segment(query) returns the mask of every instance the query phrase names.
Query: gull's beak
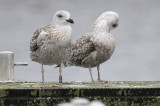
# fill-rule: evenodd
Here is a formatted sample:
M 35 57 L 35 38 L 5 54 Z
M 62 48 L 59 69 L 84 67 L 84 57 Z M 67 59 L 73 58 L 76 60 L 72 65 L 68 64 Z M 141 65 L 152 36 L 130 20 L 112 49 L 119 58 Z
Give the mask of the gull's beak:
M 67 20 L 66 21 L 73 24 L 74 24 L 74 21 L 70 18 Z

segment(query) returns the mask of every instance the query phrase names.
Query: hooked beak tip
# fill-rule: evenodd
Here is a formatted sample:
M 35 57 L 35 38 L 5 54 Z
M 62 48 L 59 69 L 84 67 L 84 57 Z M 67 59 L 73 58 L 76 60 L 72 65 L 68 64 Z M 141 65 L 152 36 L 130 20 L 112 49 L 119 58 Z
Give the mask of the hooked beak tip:
M 67 19 L 69 20 L 65 20 L 68 22 L 74 24 L 74 21 L 71 19 Z

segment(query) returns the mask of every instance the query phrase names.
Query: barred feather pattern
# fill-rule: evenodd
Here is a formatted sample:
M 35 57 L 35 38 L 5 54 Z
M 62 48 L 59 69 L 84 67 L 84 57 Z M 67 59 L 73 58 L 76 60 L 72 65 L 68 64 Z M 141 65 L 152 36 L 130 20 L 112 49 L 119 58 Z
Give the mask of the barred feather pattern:
M 103 36 L 100 37 L 103 37 L 99 39 L 96 34 L 92 33 L 88 33 L 84 35 L 74 43 L 72 44 L 72 48 L 73 54 L 71 58 L 68 62 L 63 63 L 64 67 L 69 66 L 78 66 L 88 68 L 89 66 L 91 67 L 95 67 L 99 64 L 103 63 L 104 62 L 110 58 L 114 51 L 115 45 L 115 41 L 112 35 L 107 33 Z
M 69 60 L 72 54 L 71 45 L 71 34 L 72 30 L 70 26 L 66 26 L 56 27 L 51 24 L 50 24 L 46 26 L 38 29 L 34 32 L 34 34 L 30 43 L 30 49 L 31 53 L 30 54 L 32 61 L 35 61 L 43 64 L 46 65 L 61 64 L 59 63 L 65 62 Z
M 93 24 L 92 29 L 91 27 L 91 32 L 84 35 L 80 38 L 74 43 L 72 44 L 72 48 L 73 54 L 70 60 L 64 63 L 64 66 L 78 66 L 86 68 L 90 68 L 98 66 L 102 63 L 108 60 L 112 55 L 114 51 L 116 43 L 114 38 L 111 34 L 110 31 L 118 26 L 119 22 L 119 17 L 117 13 L 116 12 L 108 11 L 110 12 L 105 12 L 101 14 Z

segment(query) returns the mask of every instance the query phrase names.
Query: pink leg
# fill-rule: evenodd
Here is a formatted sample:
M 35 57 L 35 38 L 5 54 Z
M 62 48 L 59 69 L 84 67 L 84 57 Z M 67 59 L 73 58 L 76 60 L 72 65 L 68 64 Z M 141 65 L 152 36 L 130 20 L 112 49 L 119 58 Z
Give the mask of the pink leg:
M 59 73 L 59 86 L 52 86 L 58 88 L 63 88 L 61 87 L 65 88 L 62 83 L 62 64 L 60 64 Z
M 109 81 L 105 81 L 101 80 L 100 75 L 100 65 L 97 65 L 98 77 L 98 82 L 107 82 Z
M 60 65 L 59 72 L 60 76 L 59 77 L 59 87 L 62 87 L 62 62 Z
M 97 68 L 98 74 L 98 81 L 101 80 L 100 77 L 100 71 L 99 73 L 100 68 L 98 64 Z
M 42 70 L 41 68 L 42 78 L 42 84 L 44 84 L 44 72 L 43 63 L 42 65 Z
M 91 68 L 89 65 L 89 70 L 91 78 L 92 83 L 95 82 L 92 75 Z
M 42 78 L 42 83 L 41 87 L 47 87 L 44 82 L 44 72 L 43 63 L 42 65 L 42 70 L 41 68 Z

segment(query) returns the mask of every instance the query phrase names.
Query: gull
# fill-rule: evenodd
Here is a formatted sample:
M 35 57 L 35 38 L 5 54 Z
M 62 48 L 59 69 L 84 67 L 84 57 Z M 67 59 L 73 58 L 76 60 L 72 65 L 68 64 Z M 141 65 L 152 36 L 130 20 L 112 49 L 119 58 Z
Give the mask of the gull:
M 106 81 L 101 80 L 100 75 L 100 64 L 101 64 L 108 60 L 112 55 L 114 51 L 115 47 L 115 40 L 113 36 L 111 35 L 110 31 L 118 26 L 119 22 L 119 16 L 116 12 L 108 11 L 103 13 L 102 13 L 94 23 L 92 27 L 90 32 L 85 34 L 74 43 L 72 44 L 72 48 L 73 54 L 71 58 L 68 62 L 63 63 L 64 66 L 77 66 L 87 68 L 89 68 L 91 79 L 92 82 L 95 82 L 92 75 L 91 68 L 96 67 L 97 67 L 98 75 L 98 82 L 108 82 Z
M 61 103 L 57 105 L 60 106 L 76 106 L 70 103 Z
M 85 98 L 73 98 L 75 99 L 71 100 L 71 104 L 73 104 L 75 106 L 88 106 L 89 102 L 89 100 Z
M 40 63 L 42 67 L 41 66 L 42 79 L 42 83 L 44 86 L 44 70 L 43 65 L 49 65 L 60 64 L 59 73 L 59 86 L 62 86 L 62 63 L 67 61 L 71 58 L 72 54 L 71 43 L 71 37 L 72 29 L 70 25 L 72 22 L 72 24 L 74 23 L 72 19 L 70 17 L 70 13 L 66 11 L 62 10 L 60 10 L 55 13 L 53 17 L 53 22 L 50 24 L 49 24 L 46 26 L 39 28 L 35 31 L 31 41 L 30 44 L 30 54 L 31 60 L 36 62 Z
M 84 98 L 75 98 L 70 101 L 72 102 L 65 103 L 61 103 L 57 105 L 59 106 L 88 106 L 90 102 L 88 99 Z
M 100 101 L 93 101 L 87 106 L 107 106 L 105 104 Z
M 70 101 L 72 102 L 62 103 L 58 104 L 58 106 L 106 106 L 103 102 L 96 100 L 90 102 L 88 99 L 84 98 L 74 98 L 74 99 Z

